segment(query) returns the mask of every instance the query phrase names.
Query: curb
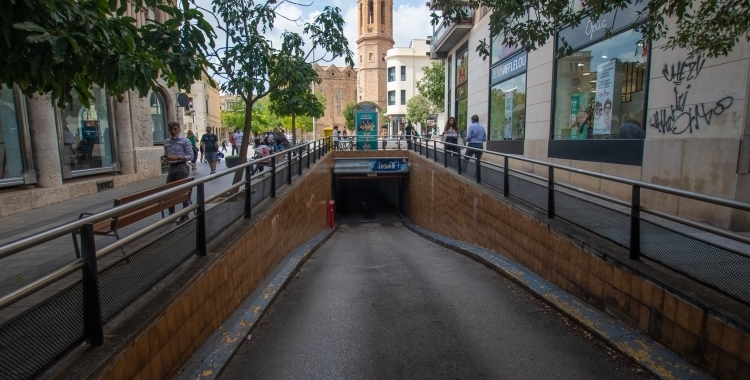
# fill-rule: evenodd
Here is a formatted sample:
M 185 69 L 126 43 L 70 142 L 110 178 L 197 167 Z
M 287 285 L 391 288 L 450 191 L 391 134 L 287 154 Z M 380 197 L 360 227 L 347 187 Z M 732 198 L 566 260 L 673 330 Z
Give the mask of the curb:
M 714 379 L 712 377 L 655 341 L 646 334 L 628 327 L 601 311 L 593 307 L 524 267 L 505 258 L 495 252 L 437 234 L 416 226 L 407 219 L 403 218 L 404 225 L 413 232 L 430 241 L 462 254 L 485 265 L 512 280 L 571 319 L 609 345 L 657 376 L 662 379 Z
M 250 332 L 293 276 L 297 269 L 331 236 L 335 229 L 326 229 L 304 244 L 288 254 L 266 278 L 207 339 L 172 378 L 178 380 L 184 379 L 209 380 L 218 378 L 221 373 Z

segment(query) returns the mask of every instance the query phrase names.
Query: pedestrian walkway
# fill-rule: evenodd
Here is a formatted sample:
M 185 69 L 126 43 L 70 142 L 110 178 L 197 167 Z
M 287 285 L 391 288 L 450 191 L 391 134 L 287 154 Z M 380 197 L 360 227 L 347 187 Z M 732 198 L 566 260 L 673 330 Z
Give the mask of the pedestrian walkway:
M 113 206 L 113 199 L 163 184 L 166 179 L 166 174 L 156 177 L 51 205 L 0 218 L 0 245 L 40 232 L 44 231 L 77 219 L 82 212 L 96 213 L 109 209 Z M 30 283 L 75 260 L 76 256 L 71 237 L 63 236 L 20 253 L 0 259 L 0 296 L 5 295 Z M 62 282 L 53 288 L 45 289 L 13 305 L 0 311 L 0 323 L 39 301 L 54 293 L 66 283 Z M 234 175 L 226 175 L 217 180 L 206 183 L 205 188 L 208 197 L 231 185 Z M 161 219 L 160 213 L 119 230 L 120 236 L 124 237 Z M 198 169 L 190 174 L 197 179 L 209 176 L 210 169 L 207 163 L 198 163 Z M 116 238 L 109 236 L 96 236 L 96 248 L 102 248 L 114 242 Z M 129 253 L 145 244 L 151 239 L 145 238 L 126 246 Z M 103 266 L 121 256 L 118 252 L 99 262 L 99 266 Z M 227 169 L 223 161 L 216 166 L 219 173 Z M 196 195 L 193 191 L 194 203 Z M 177 211 L 182 207 L 177 205 Z

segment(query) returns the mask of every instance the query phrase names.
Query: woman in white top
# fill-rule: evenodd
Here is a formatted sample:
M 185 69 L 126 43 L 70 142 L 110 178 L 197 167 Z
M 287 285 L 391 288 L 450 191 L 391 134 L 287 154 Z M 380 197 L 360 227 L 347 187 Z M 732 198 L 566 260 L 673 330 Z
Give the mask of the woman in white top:
M 445 142 L 451 144 L 458 144 L 458 132 L 456 124 L 456 121 L 454 117 L 449 117 L 444 128 L 442 135 L 446 136 L 445 137 Z M 455 152 L 455 154 L 458 154 L 460 148 L 456 145 L 445 145 L 445 152 Z

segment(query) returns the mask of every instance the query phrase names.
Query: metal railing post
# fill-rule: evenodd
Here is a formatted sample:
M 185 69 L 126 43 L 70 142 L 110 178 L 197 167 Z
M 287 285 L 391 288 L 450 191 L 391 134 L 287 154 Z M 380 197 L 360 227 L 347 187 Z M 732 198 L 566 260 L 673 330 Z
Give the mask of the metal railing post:
M 251 209 L 252 205 L 251 198 L 251 182 L 252 170 L 253 166 L 252 165 L 245 168 L 245 175 L 246 179 L 245 188 L 245 196 L 244 209 L 245 213 L 244 218 L 248 219 L 251 218 Z
M 437 162 L 437 155 L 436 140 L 433 140 L 433 148 L 434 162 Z
M 271 157 L 271 180 L 272 184 L 271 189 L 271 193 L 270 197 L 275 199 L 276 195 L 276 156 Z
M 207 252 L 206 222 L 205 215 L 205 192 L 204 183 L 199 183 L 197 186 L 197 191 L 198 211 L 196 231 L 196 246 L 198 251 L 197 256 L 206 256 Z
M 554 186 L 554 167 L 548 167 L 548 218 L 554 218 L 555 212 Z
M 476 158 L 476 181 L 477 183 L 481 183 L 481 168 L 479 155 L 477 155 Z
M 641 252 L 640 247 L 640 200 L 640 186 L 636 185 L 633 185 L 632 190 L 630 224 L 630 233 L 629 256 L 630 260 L 639 260 Z
M 291 185 L 292 183 L 292 153 L 290 149 L 287 154 L 287 158 L 288 166 L 287 164 L 288 169 L 288 173 L 287 184 Z
M 298 175 L 302 176 L 302 159 L 301 161 L 302 153 L 302 148 L 299 148 L 297 158 L 298 156 L 297 162 L 298 160 Z
M 462 164 L 461 149 L 459 145 L 458 149 L 458 153 L 457 158 L 458 156 L 457 165 L 457 171 L 459 175 L 462 174 Z
M 95 240 L 93 229 L 93 223 L 85 224 L 81 229 L 81 257 L 84 261 L 84 265 L 82 269 L 82 277 L 84 332 L 89 343 L 93 346 L 99 346 L 103 344 L 103 325 L 101 321 L 101 307 L 99 293 Z
M 509 197 L 509 160 L 508 156 L 504 156 L 504 176 L 503 193 L 504 197 Z
M 306 144 L 307 155 L 306 164 L 308 170 L 310 166 L 310 144 Z
M 444 161 L 444 167 L 446 167 L 448 166 L 447 162 L 447 158 L 448 154 L 447 152 L 448 146 L 444 144 L 443 148 Z
M 313 144 L 313 162 L 314 164 L 317 160 L 317 146 L 318 142 L 316 141 L 314 141 Z

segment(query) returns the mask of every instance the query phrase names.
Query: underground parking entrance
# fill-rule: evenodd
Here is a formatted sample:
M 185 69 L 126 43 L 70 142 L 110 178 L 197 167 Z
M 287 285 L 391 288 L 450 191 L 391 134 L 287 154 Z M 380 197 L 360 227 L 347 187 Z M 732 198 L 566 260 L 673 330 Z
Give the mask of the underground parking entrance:
M 399 213 L 406 215 L 409 172 L 409 166 L 407 157 L 358 157 L 354 158 L 334 158 L 332 185 L 335 207 L 336 218 L 341 224 L 380 223 L 396 222 L 400 221 Z

